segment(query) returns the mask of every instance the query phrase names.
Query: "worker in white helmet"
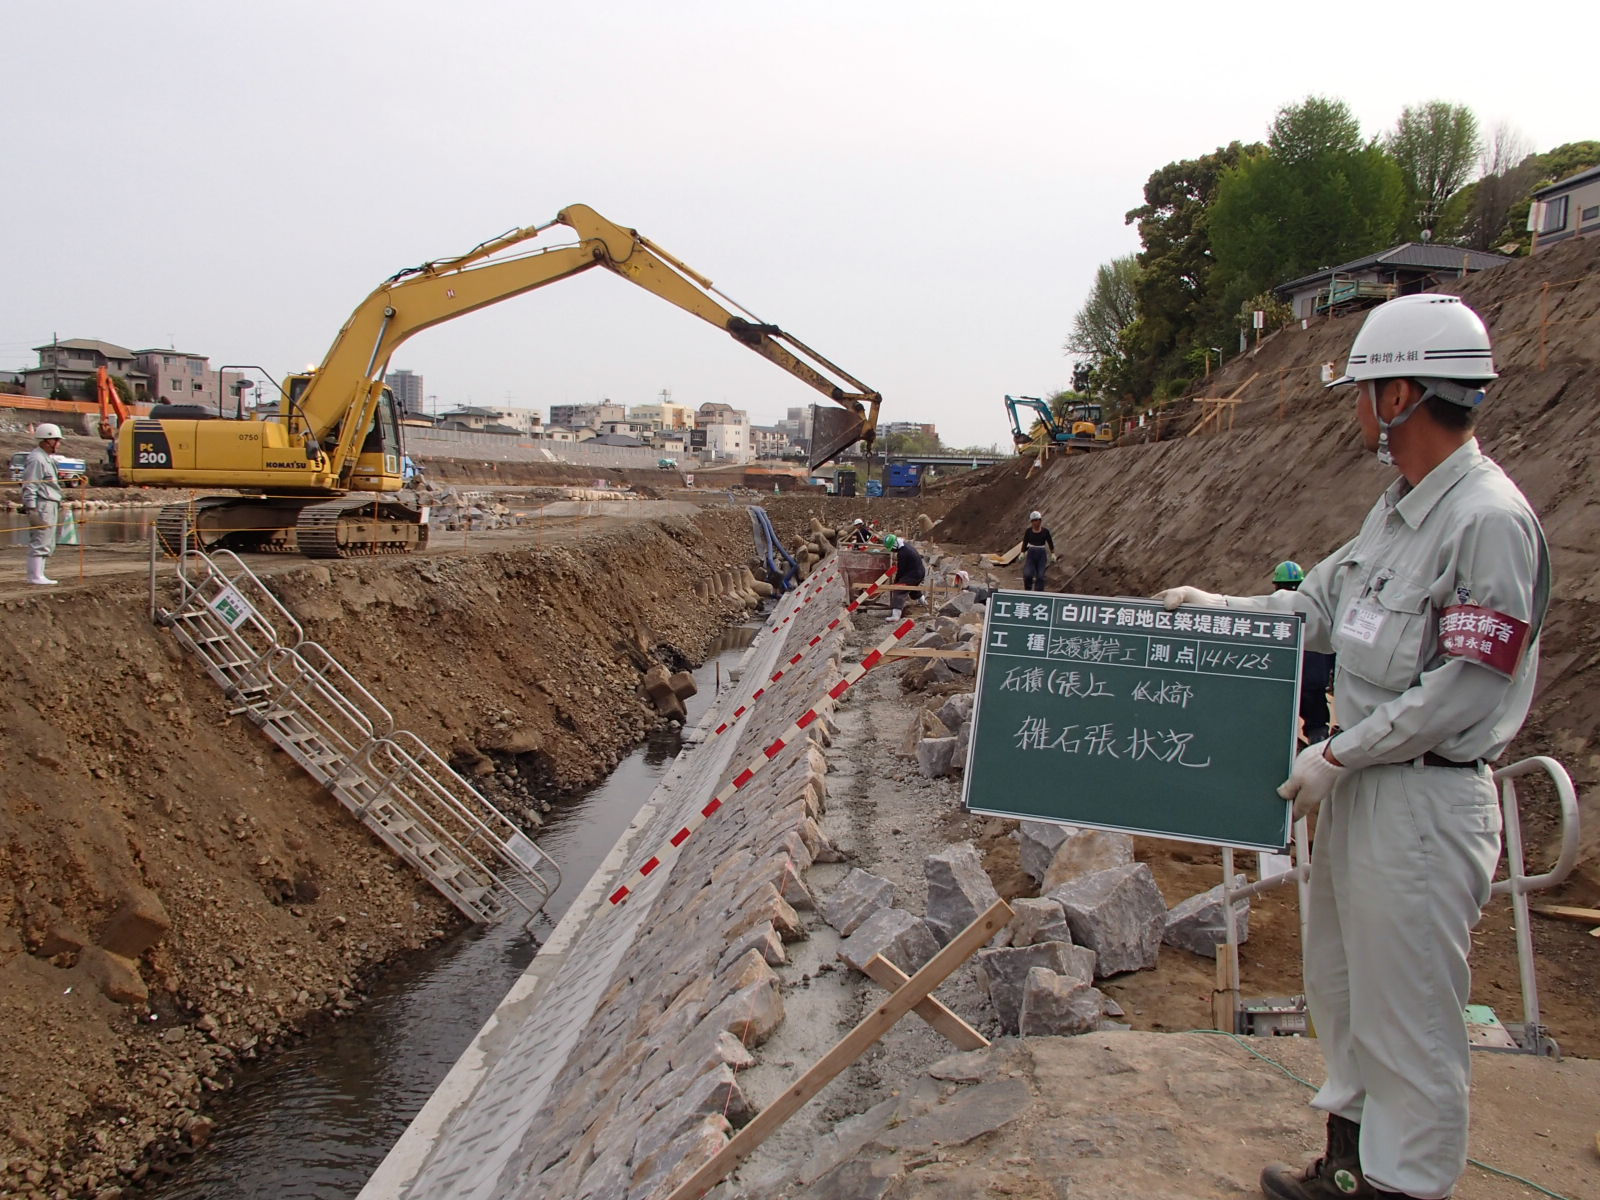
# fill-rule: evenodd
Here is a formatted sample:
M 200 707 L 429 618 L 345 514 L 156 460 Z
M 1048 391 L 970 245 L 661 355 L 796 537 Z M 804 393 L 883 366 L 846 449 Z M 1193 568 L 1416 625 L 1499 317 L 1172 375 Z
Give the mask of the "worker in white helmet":
M 1520 729 L 1530 706 L 1550 583 L 1548 551 L 1538 517 L 1514 483 L 1480 451 L 1472 428 L 1483 385 L 1496 377 L 1488 334 L 1480 318 L 1455 296 L 1420 294 L 1393 300 L 1371 311 L 1352 345 L 1346 373 L 1328 386 L 1355 385 L 1357 419 L 1365 445 L 1401 475 L 1378 500 L 1356 537 L 1309 571 L 1298 589 L 1241 599 L 1178 587 L 1160 594 L 1167 606 L 1204 605 L 1303 614 L 1307 650 L 1337 654 L 1335 697 L 1343 732 L 1302 750 L 1280 792 L 1300 814 L 1321 803 L 1312 861 L 1304 975 L 1310 1011 L 1326 1063 L 1326 1080 L 1311 1103 L 1328 1114 L 1327 1151 L 1303 1169 L 1273 1164 L 1261 1176 L 1262 1191 L 1275 1200 L 1341 1200 L 1348 1197 L 1446 1198 L 1466 1165 L 1470 1050 L 1462 1011 L 1468 1001 L 1470 932 L 1487 900 L 1500 851 L 1501 820 L 1490 768 Z
M 1024 552 L 1023 571 L 1023 590 L 1045 591 L 1045 576 L 1049 563 L 1055 559 L 1055 549 L 1051 532 L 1043 523 L 1043 513 L 1037 509 L 1029 513 L 1029 523 L 1022 534 L 1022 544 Z
M 36 585 L 55 585 L 57 581 L 46 576 L 45 567 L 56 546 L 59 522 L 64 496 L 54 456 L 61 444 L 61 430 L 53 423 L 41 423 L 35 429 L 38 445 L 27 454 L 22 475 L 21 500 L 28 529 L 29 549 L 27 564 L 27 582 Z

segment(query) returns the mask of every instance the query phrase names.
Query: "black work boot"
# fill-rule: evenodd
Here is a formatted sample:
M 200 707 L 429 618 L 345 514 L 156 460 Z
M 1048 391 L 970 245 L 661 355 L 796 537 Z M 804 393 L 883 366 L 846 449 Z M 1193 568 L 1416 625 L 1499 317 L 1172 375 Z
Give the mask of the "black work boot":
M 1330 1113 L 1328 1120 L 1325 1153 L 1300 1170 L 1283 1164 L 1271 1164 L 1263 1170 L 1260 1180 L 1262 1192 L 1272 1200 L 1372 1200 L 1379 1195 L 1361 1173 L 1359 1157 L 1359 1124 Z

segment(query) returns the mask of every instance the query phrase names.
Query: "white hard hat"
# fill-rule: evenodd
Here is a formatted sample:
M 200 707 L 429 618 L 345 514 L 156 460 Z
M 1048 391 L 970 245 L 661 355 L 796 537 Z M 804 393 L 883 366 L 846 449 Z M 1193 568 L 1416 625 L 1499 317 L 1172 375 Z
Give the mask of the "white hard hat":
M 52 423 L 41 423 L 36 427 L 35 434 L 36 440 L 60 439 L 62 435 L 60 427 Z
M 858 526 L 864 525 L 864 520 L 858 517 L 853 520 L 853 525 Z
M 1032 510 L 1029 515 L 1029 521 L 1038 520 L 1042 520 L 1042 513 L 1038 510 Z
M 1352 345 L 1345 374 L 1329 383 L 1328 387 L 1386 378 L 1411 378 L 1420 380 L 1433 392 L 1455 403 L 1471 406 L 1481 401 L 1481 391 L 1463 384 L 1480 385 L 1496 378 L 1489 336 L 1481 318 L 1456 296 L 1424 293 L 1400 297 L 1380 305 L 1369 314 Z

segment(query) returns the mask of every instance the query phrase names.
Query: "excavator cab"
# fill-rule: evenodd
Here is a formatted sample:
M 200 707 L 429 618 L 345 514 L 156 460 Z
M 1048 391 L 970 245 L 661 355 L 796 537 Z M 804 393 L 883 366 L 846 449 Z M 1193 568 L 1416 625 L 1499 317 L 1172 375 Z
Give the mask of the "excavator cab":
M 381 385 L 380 395 L 372 421 L 349 473 L 348 487 L 352 490 L 384 492 L 396 491 L 405 486 L 404 462 L 405 455 L 396 399 L 388 385 Z M 289 375 L 285 381 L 287 397 L 283 418 L 288 420 L 291 430 L 297 428 L 295 414 L 313 376 L 309 373 Z M 321 451 L 337 444 L 342 435 L 342 422 L 329 435 L 323 448 L 308 440 L 307 455 L 311 459 Z

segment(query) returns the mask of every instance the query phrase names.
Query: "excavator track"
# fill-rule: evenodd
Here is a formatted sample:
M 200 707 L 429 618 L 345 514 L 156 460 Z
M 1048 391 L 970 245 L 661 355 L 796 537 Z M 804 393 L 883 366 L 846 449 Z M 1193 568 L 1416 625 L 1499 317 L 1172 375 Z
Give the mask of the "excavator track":
M 231 497 L 212 497 L 163 506 L 157 515 L 156 526 L 157 539 L 163 551 L 177 558 L 185 549 L 208 548 L 217 541 L 217 537 L 207 538 L 204 531 L 205 518 L 208 512 L 223 509 L 234 502 Z
M 340 558 L 409 553 L 427 544 L 428 526 L 421 523 L 417 509 L 391 500 L 346 498 L 309 505 L 301 509 L 296 528 L 296 539 L 301 553 L 312 558 Z

